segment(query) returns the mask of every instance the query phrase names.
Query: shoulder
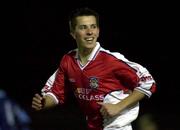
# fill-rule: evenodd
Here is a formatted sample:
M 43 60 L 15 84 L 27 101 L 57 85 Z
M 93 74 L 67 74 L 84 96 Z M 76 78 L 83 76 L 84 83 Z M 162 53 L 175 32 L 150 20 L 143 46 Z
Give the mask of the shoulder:
M 128 61 L 125 57 L 124 55 L 119 52 L 113 52 L 109 50 L 107 50 L 103 48 L 101 48 L 100 51 L 101 54 L 106 57 L 111 59 L 120 60 L 127 62 Z
M 76 55 L 77 49 L 73 49 L 75 50 L 71 50 L 65 54 L 63 56 L 61 60 L 65 60 L 74 58 Z

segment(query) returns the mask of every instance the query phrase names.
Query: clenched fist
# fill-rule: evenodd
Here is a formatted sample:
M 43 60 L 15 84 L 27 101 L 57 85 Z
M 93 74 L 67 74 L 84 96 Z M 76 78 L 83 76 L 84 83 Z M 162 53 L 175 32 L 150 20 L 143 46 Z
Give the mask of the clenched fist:
M 35 94 L 32 100 L 32 108 L 34 108 L 36 110 L 41 110 L 44 106 L 44 98 L 38 94 Z

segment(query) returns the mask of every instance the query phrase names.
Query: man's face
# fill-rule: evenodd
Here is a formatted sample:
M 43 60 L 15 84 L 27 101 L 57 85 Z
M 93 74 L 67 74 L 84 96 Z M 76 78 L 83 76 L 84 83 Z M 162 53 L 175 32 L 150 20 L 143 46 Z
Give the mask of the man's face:
M 75 28 L 73 32 L 71 32 L 71 34 L 76 41 L 77 43 L 78 48 L 81 49 L 93 49 L 96 45 L 97 38 L 99 37 L 99 27 L 97 25 L 95 16 L 80 16 L 76 18 L 76 23 L 77 23 Z

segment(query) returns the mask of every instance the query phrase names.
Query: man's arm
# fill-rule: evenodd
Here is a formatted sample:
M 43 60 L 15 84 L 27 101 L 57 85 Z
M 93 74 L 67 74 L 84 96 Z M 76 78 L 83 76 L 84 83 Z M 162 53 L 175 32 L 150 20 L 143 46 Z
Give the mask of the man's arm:
M 53 97 L 50 95 L 40 96 L 39 94 L 35 94 L 32 100 L 32 108 L 36 109 L 34 110 L 39 110 L 52 107 L 56 105 L 57 104 Z
M 134 90 L 128 97 L 124 99 L 120 102 L 116 104 L 105 103 L 99 102 L 97 103 L 101 105 L 102 105 L 101 109 L 100 111 L 103 116 L 103 117 L 107 118 L 105 117 L 112 117 L 120 113 L 127 108 L 128 108 L 136 104 L 142 99 L 146 96 L 145 94 L 136 90 Z

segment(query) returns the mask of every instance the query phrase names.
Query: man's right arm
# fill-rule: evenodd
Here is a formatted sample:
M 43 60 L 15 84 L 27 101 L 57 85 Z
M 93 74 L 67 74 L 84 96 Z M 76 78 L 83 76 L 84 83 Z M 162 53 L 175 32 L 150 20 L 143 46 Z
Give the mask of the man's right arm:
M 41 90 L 41 95 L 37 94 L 34 95 L 32 102 L 32 108 L 34 108 L 36 110 L 40 110 L 44 108 L 47 108 L 52 107 L 60 103 L 60 104 L 64 103 L 64 70 L 62 69 L 64 65 L 65 61 L 63 59 L 65 59 L 64 56 L 63 58 L 61 61 L 59 68 L 50 76 L 45 85 Z
M 36 94 L 35 94 L 32 100 L 32 108 L 34 108 L 36 110 L 42 110 L 43 109 L 52 107 L 56 105 L 57 104 L 53 97 L 50 95 L 40 96 L 42 95 Z

